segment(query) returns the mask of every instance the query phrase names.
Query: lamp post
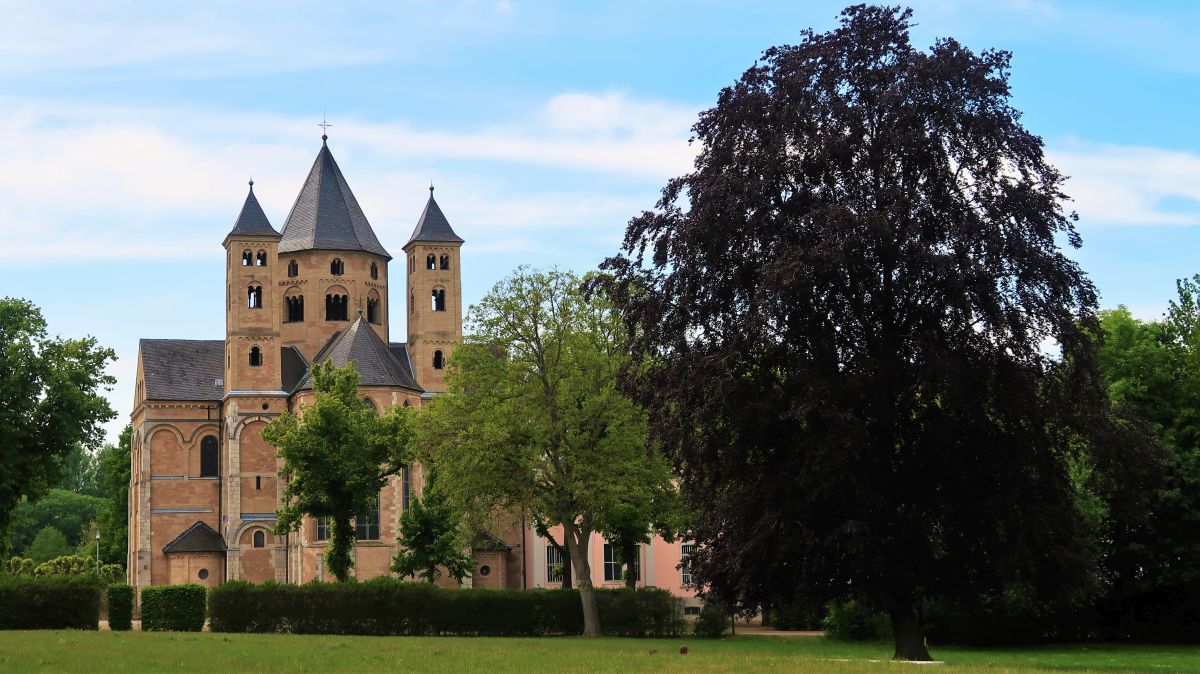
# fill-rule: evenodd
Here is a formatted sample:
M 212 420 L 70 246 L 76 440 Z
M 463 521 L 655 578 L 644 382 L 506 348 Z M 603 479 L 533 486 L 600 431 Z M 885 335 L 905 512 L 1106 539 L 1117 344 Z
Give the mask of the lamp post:
M 96 550 L 96 568 L 97 576 L 99 576 L 100 570 L 100 541 L 101 535 L 98 526 L 95 532 Z

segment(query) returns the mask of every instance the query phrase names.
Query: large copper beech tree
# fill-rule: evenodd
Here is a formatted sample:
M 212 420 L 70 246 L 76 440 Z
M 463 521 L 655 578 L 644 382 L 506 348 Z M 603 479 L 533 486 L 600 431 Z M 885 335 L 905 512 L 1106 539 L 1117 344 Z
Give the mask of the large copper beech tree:
M 827 33 L 804 32 L 799 45 L 769 48 L 692 128 L 700 146 L 693 171 L 668 183 L 656 207 L 629 222 L 622 253 L 604 264 L 617 277 L 614 299 L 628 321 L 634 362 L 651 364 L 626 375 L 624 388 L 647 404 L 652 436 L 674 452 L 685 495 L 696 511 L 694 566 L 700 582 L 747 607 L 785 598 L 854 596 L 891 616 L 899 659 L 928 659 L 918 606 L 931 593 L 958 598 L 1020 582 L 1040 593 L 1079 573 L 1079 521 L 1067 468 L 1069 406 L 1097 397 L 1078 394 L 1097 302 L 1094 287 L 1057 244 L 1081 245 L 1072 214 L 1064 211 L 1063 176 L 1045 161 L 1041 139 L 1023 128 L 1010 101 L 1008 52 L 973 52 L 952 39 L 939 39 L 927 52 L 912 48 L 909 37 L 911 11 L 858 5 L 843 11 L 840 27 Z M 1064 355 L 1046 355 L 1046 344 L 1059 344 Z

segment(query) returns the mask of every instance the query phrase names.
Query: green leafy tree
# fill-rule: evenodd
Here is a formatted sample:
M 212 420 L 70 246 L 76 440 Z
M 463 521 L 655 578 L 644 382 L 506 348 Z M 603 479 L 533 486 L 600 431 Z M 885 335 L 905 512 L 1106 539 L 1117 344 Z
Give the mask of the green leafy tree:
M 406 576 L 418 576 L 431 583 L 435 582 L 444 567 L 447 575 L 460 582 L 471 573 L 474 561 L 465 551 L 468 544 L 464 531 L 462 514 L 451 505 L 434 485 L 432 481 L 427 482 L 421 496 L 410 499 L 409 506 L 401 515 L 400 524 L 399 550 L 391 566 L 391 571 Z
M 618 279 L 611 294 L 627 321 L 630 351 L 647 366 L 626 371 L 623 386 L 649 409 L 651 436 L 672 453 L 696 520 L 694 569 L 700 583 L 731 593 L 723 598 L 745 611 L 773 602 L 781 590 L 818 601 L 852 594 L 863 606 L 890 614 L 897 659 L 929 660 L 918 604 L 933 594 L 955 598 L 997 593 L 1018 582 L 1040 598 L 1066 592 L 1086 579 L 1090 564 L 1079 544 L 1085 532 L 1067 462 L 1082 419 L 1103 420 L 1109 405 L 1090 365 L 1097 299 L 1093 284 L 1058 244 L 1081 245 L 1073 214 L 1064 210 L 1064 176 L 1046 161 L 1041 139 L 1024 128 L 1009 98 L 1010 54 L 1000 51 L 975 52 L 949 37 L 922 51 L 910 43 L 911 11 L 859 4 L 843 11 L 840 25 L 827 33 L 803 32 L 798 44 L 771 48 L 705 111 L 692 129 L 700 147 L 692 172 L 668 182 L 655 208 L 630 221 L 621 254 L 603 263 Z M 1043 352 L 1048 340 L 1062 346 L 1061 360 Z
M 263 430 L 263 440 L 277 448 L 284 465 L 279 473 L 286 481 L 282 508 L 277 511 L 276 533 L 281 534 L 299 529 L 305 515 L 317 518 L 329 518 L 331 533 L 325 556 L 327 568 L 340 581 L 349 580 L 353 562 L 351 553 L 355 538 L 354 516 L 372 508 L 388 478 L 397 473 L 408 463 L 411 409 L 397 406 L 385 414 L 379 414 L 370 406 L 363 403 L 358 392 L 359 376 L 352 363 L 340 368 L 327 361 L 313 367 L 314 402 L 301 408 L 300 415 L 284 412 Z
M 0 430 L 0 524 L 0 532 L 8 532 L 16 508 L 24 497 L 34 502 L 63 480 L 65 458 L 76 446 L 95 447 L 102 441 L 102 424 L 115 416 L 104 395 L 114 383 L 114 378 L 104 373 L 105 367 L 116 359 L 113 351 L 99 346 L 94 338 L 70 339 L 48 337 L 46 323 L 38 309 L 24 299 L 0 298 Z
M 618 506 L 640 495 L 655 494 L 673 488 L 664 458 L 646 449 L 644 411 L 615 389 L 616 372 L 630 361 L 623 347 L 619 317 L 602 297 L 585 298 L 578 277 L 563 271 L 536 272 L 522 267 L 499 283 L 468 313 L 469 334 L 451 357 L 447 374 L 448 395 L 438 397 L 422 409 L 417 442 L 450 501 L 460 507 L 469 519 L 482 521 L 498 511 L 522 511 L 545 528 L 561 526 L 582 603 L 585 635 L 596 636 L 602 632 L 591 579 L 589 544 L 593 532 L 614 530 Z M 646 510 L 647 526 L 661 519 Z
M 122 564 L 126 563 L 128 548 L 128 500 L 131 469 L 132 426 L 128 425 L 122 430 L 117 445 L 107 444 L 99 451 L 99 477 L 102 487 L 104 502 L 98 510 L 96 518 L 101 531 L 101 558 L 106 563 Z
M 28 557 L 38 563 L 45 562 L 55 558 L 72 554 L 72 548 L 63 533 L 51 526 L 46 526 L 36 535 L 26 552 Z
M 82 444 L 75 444 L 62 460 L 63 479 L 57 487 L 61 489 L 91 496 L 103 496 L 103 485 L 100 478 L 100 466 L 98 453 L 94 453 L 85 448 Z
M 36 501 L 23 500 L 18 506 L 12 521 L 10 536 L 11 549 L 14 554 L 23 554 L 34 538 L 43 528 L 50 526 L 62 532 L 70 545 L 75 546 L 81 541 L 85 529 L 97 516 L 105 504 L 102 499 L 59 489 L 53 489 Z

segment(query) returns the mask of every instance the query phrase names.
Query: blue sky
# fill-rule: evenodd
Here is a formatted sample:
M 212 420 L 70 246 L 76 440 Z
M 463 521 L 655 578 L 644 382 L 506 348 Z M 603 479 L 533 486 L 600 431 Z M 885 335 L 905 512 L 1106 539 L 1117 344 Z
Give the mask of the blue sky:
M 705 1 L 570 3 L 483 0 L 379 3 L 16 3 L 0 2 L 0 157 L 0 295 L 26 297 L 43 308 L 53 332 L 71 336 L 91 334 L 117 350 L 114 431 L 128 421 L 139 337 L 222 338 L 223 240 L 239 210 L 249 176 L 273 225 L 280 227 L 320 145 L 318 121 L 328 114 L 330 146 L 385 247 L 398 256 L 433 182 L 444 211 L 466 243 L 463 252 L 464 291 L 470 304 L 519 263 L 588 270 L 616 249 L 628 218 L 653 204 L 664 181 L 688 169 L 694 150 L 686 144 L 693 118 L 770 45 L 794 42 L 802 29 L 834 27 L 842 3 Z M 951 35 L 974 49 L 1012 50 L 1014 102 L 1031 130 L 1044 137 L 1051 160 L 1068 174 L 1085 246 L 1076 255 L 1101 290 L 1104 307 L 1126 304 L 1140 317 L 1155 318 L 1173 295 L 1175 279 L 1200 271 L 1200 126 L 1193 121 L 1200 102 L 1200 61 L 1194 56 L 1200 4 L 1184 2 L 1069 2 L 1025 0 L 915 1 L 917 45 Z M 392 334 L 404 335 L 403 313 L 398 311 Z

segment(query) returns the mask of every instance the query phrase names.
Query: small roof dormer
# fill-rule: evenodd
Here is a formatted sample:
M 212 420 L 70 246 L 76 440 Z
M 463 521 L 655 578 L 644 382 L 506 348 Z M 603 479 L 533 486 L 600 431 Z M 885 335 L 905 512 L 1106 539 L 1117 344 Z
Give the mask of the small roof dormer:
M 410 238 L 405 245 L 406 249 L 415 242 L 460 243 L 465 241 L 455 233 L 434 198 L 434 186 L 429 187 L 430 195 L 426 205 Z
M 269 237 L 278 238 L 282 235 L 273 228 L 258 201 L 253 190 L 253 179 L 249 183 L 250 187 L 246 199 L 233 228 L 225 238 L 226 242 L 235 237 Z

